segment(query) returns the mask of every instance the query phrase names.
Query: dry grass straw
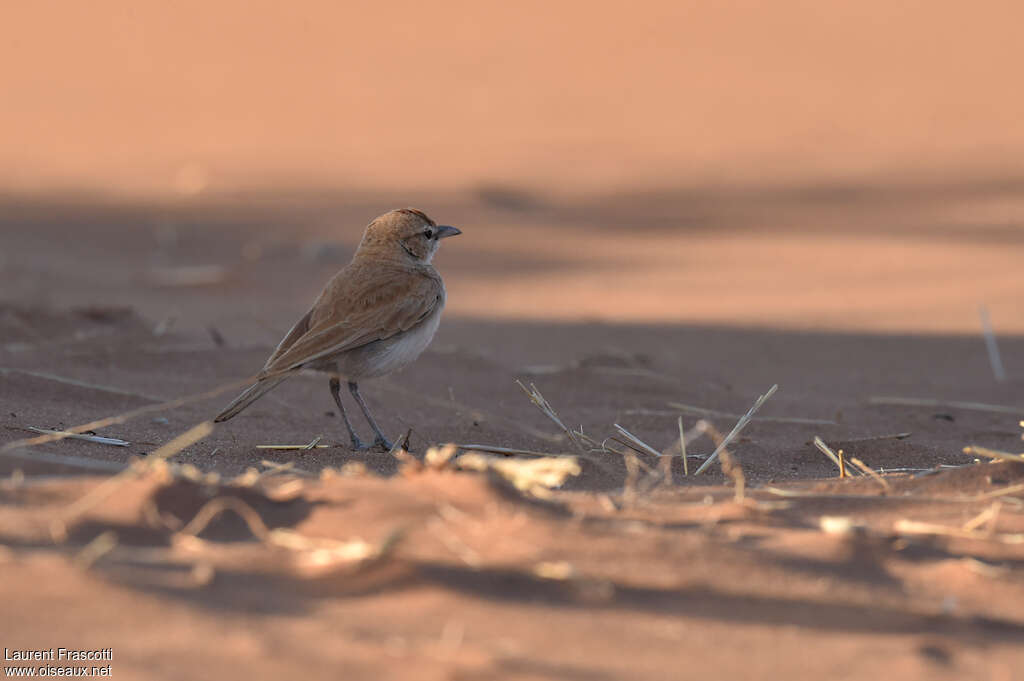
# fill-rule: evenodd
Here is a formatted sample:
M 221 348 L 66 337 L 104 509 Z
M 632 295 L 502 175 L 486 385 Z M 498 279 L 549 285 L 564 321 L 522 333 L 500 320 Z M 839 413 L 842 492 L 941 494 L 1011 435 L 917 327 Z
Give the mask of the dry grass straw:
M 414 396 L 417 401 L 441 408 L 472 414 L 474 419 L 481 421 L 491 421 L 507 425 L 538 439 L 552 443 L 560 443 L 564 441 L 563 435 L 535 428 L 516 420 L 502 415 L 489 412 L 455 401 L 451 396 L 440 398 L 420 392 L 415 393 L 407 388 L 384 379 L 377 382 L 378 388 L 397 394 L 408 396 Z
M 872 405 L 906 406 L 913 407 L 947 408 L 1019 415 L 1024 412 L 1024 408 L 965 401 L 947 401 L 925 398 L 885 396 L 873 396 L 868 399 L 868 403 Z
M 449 468 L 454 458 L 458 451 L 456 446 L 450 443 L 439 447 L 431 447 L 424 453 L 423 464 L 428 468 L 436 470 L 441 470 Z
M 640 476 L 640 462 L 636 454 L 630 452 L 624 458 L 624 462 L 626 469 L 626 477 L 624 481 L 623 492 L 623 502 L 625 506 L 630 507 L 635 505 L 640 494 L 639 486 Z
M 741 419 L 743 415 L 736 414 L 674 402 L 667 402 L 668 406 L 678 411 L 702 417 L 715 417 Z M 752 419 L 757 421 L 817 425 L 840 425 L 835 420 L 798 417 L 768 416 L 760 416 Z
M 721 448 L 721 466 L 723 473 L 729 477 L 734 483 L 735 491 L 734 500 L 738 503 L 743 503 L 745 499 L 745 476 L 738 459 L 725 448 Z
M 858 458 L 853 457 L 849 460 L 864 473 L 870 476 L 882 486 L 883 490 L 887 493 L 891 491 L 891 485 L 884 478 Z
M 213 429 L 213 422 L 205 421 L 182 433 L 150 454 L 145 461 L 131 467 L 105 480 L 66 508 L 59 519 L 55 519 L 51 524 L 51 534 L 55 540 L 62 541 L 67 537 L 67 524 L 110 496 L 124 483 L 154 468 L 156 464 L 176 454 L 209 435 Z
M 77 553 L 73 559 L 75 566 L 81 569 L 88 569 L 99 559 L 114 549 L 118 543 L 118 535 L 113 530 L 107 530 L 98 535 L 87 544 Z
M 1002 505 L 999 501 L 996 501 L 973 518 L 964 523 L 962 529 L 966 531 L 973 531 L 985 525 L 989 534 L 994 534 L 997 527 L 998 518 Z
M 974 498 L 979 500 L 996 498 L 1016 494 L 1019 492 L 1024 492 L 1024 484 L 1019 484 L 990 492 L 984 493 Z
M 216 517 L 229 510 L 233 512 L 243 520 L 255 538 L 264 541 L 268 539 L 270 532 L 260 516 L 249 504 L 236 497 L 225 496 L 213 499 L 203 505 L 190 522 L 181 529 L 179 534 L 183 535 L 198 536 Z
M 93 383 L 61 376 L 49 373 L 17 368 L 0 368 L 0 374 L 4 375 L 14 373 L 39 378 L 64 384 L 96 391 L 142 399 L 155 402 L 164 402 L 164 398 L 126 390 L 120 388 Z
M 682 458 L 684 470 L 684 476 L 689 476 L 688 465 L 688 460 L 686 448 L 686 441 L 685 432 L 683 424 L 682 416 L 679 416 L 678 420 L 680 455 Z M 671 460 L 669 458 L 668 478 L 671 485 L 671 467 L 670 469 Z
M 627 442 L 622 442 L 621 440 L 615 439 L 619 443 L 643 453 L 659 458 L 666 455 L 647 444 L 617 423 L 613 423 L 613 427 L 625 438 Z
M 913 432 L 903 432 L 897 433 L 846 439 L 841 440 L 841 442 L 846 444 L 878 441 L 885 440 L 899 440 L 907 438 L 911 436 Z
M 626 468 L 626 477 L 623 490 L 623 500 L 626 505 L 632 505 L 641 493 L 646 493 L 664 481 L 673 484 L 671 461 L 676 455 L 683 458 L 685 475 L 689 475 L 687 444 L 687 435 L 683 426 L 682 416 L 678 416 L 679 440 L 679 455 L 660 451 L 641 439 L 618 423 L 613 424 L 617 434 L 600 443 L 585 435 L 582 431 L 568 428 L 554 409 L 532 383 L 529 388 L 517 381 L 530 400 L 561 429 L 580 452 L 598 451 L 615 453 L 622 457 Z M 693 474 L 701 474 L 718 456 L 728 456 L 728 463 L 723 463 L 723 470 L 735 483 L 737 501 L 745 499 L 745 478 L 742 468 L 733 456 L 728 452 L 727 447 L 751 420 L 757 411 L 779 388 L 774 384 L 765 394 L 760 396 L 748 412 L 740 417 L 730 433 L 724 437 L 708 422 L 702 419 L 695 428 L 696 434 L 709 434 L 715 442 L 716 449 Z M 650 455 L 661 462 L 658 470 L 651 468 L 637 455 Z M 622 445 L 626 450 L 619 450 L 609 445 L 609 441 Z M 647 472 L 646 485 L 641 484 L 641 471 Z M 505 453 L 519 453 L 507 449 Z
M 469 567 L 478 568 L 482 566 L 483 560 L 479 553 L 460 538 L 456 532 L 451 529 L 441 515 L 435 515 L 427 521 L 426 528 L 432 534 L 453 554 Z
M 842 468 L 838 457 L 835 453 L 819 436 L 815 436 L 813 443 L 815 447 L 829 458 L 838 468 Z
M 268 547 L 294 552 L 297 567 L 309 577 L 343 565 L 361 564 L 379 559 L 391 553 L 405 533 L 400 529 L 391 532 L 380 544 L 372 545 L 358 538 L 347 541 L 343 541 L 327 538 L 313 538 L 304 536 L 295 531 L 282 528 L 270 530 L 256 511 L 249 505 L 236 497 L 225 496 L 213 499 L 206 503 L 195 516 L 175 537 L 175 545 L 193 551 L 202 551 L 206 544 L 197 536 L 216 518 L 228 510 L 239 516 L 246 524 L 253 536 Z
M 550 498 L 552 489 L 562 486 L 569 477 L 578 476 L 582 471 L 575 457 L 548 457 L 526 460 L 489 456 L 475 452 L 467 452 L 454 459 L 453 465 L 459 469 L 495 473 L 521 492 L 540 498 Z M 451 459 L 452 454 L 448 454 L 443 463 Z M 437 452 L 438 459 L 442 456 L 442 452 Z M 454 447 L 449 445 L 453 453 Z
M 985 305 L 979 305 L 979 314 L 987 352 L 994 378 L 998 382 L 1004 382 L 1007 378 L 996 339 L 988 309 Z
M 942 525 L 905 519 L 901 519 L 894 524 L 893 530 L 896 534 L 907 535 L 921 535 L 940 536 L 987 541 L 995 541 L 1005 544 L 1015 545 L 1024 544 L 1024 534 L 1000 534 L 988 531 L 980 531 L 976 529 L 953 528 Z
M 84 434 L 40 428 L 31 426 L 27 426 L 27 430 L 41 434 L 56 435 L 63 435 L 65 439 L 73 439 L 112 446 L 125 447 L 131 446 L 130 442 L 116 438 L 105 437 L 89 434 Z
M 604 443 L 599 443 L 582 432 L 582 429 L 575 431 L 567 427 L 557 413 L 532 382 L 529 389 L 521 382 L 516 379 L 516 382 L 528 397 L 532 403 L 536 406 L 563 431 L 577 450 L 578 454 L 590 461 L 607 473 L 614 474 L 613 470 L 608 467 L 606 463 L 594 455 L 595 452 L 606 453 L 610 451 L 621 455 L 622 453 L 606 447 Z
M 319 444 L 323 437 L 322 435 L 313 439 L 310 443 L 303 445 L 299 444 L 293 445 L 280 445 L 274 444 L 260 445 L 256 445 L 255 449 L 281 451 L 301 451 L 325 448 L 330 448 L 332 445 L 323 444 Z
M 36 448 L 32 450 L 13 450 L 5 452 L 3 456 L 29 461 L 46 463 L 108 473 L 119 473 L 127 467 L 123 464 L 99 459 L 94 459 L 50 452 Z
M 461 450 L 486 452 L 491 453 L 521 456 L 537 456 L 541 457 L 564 456 L 574 457 L 575 455 L 568 453 L 549 453 L 532 450 L 521 449 L 482 444 L 456 444 L 454 446 Z
M 723 449 L 742 431 L 765 402 L 775 393 L 778 388 L 776 383 L 764 394 L 759 397 L 747 413 L 740 417 L 736 424 L 727 436 L 718 445 L 715 450 L 701 466 L 695 471 L 695 475 L 699 475 L 707 469 L 718 457 Z
M 259 463 L 267 469 L 259 474 L 261 478 L 279 474 L 293 474 L 305 477 L 314 478 L 320 477 L 317 474 L 301 469 L 295 467 L 295 462 L 291 461 L 282 463 L 267 460 L 263 460 Z
M 587 451 L 588 447 L 600 448 L 599 444 L 588 437 L 567 427 L 550 404 L 532 382 L 529 389 L 520 381 L 515 381 L 527 395 L 531 402 L 536 406 L 564 432 L 574 446 L 581 451 Z
M 200 287 L 209 286 L 221 283 L 227 279 L 228 271 L 225 266 L 216 264 L 210 265 L 188 265 L 169 267 L 156 267 L 151 269 L 149 276 L 150 281 L 157 286 L 170 287 Z
M 254 376 L 244 380 L 221 385 L 208 391 L 183 397 L 177 399 L 139 408 L 117 415 L 100 419 L 59 432 L 11 442 L 0 447 L 0 454 L 19 448 L 35 446 L 65 439 L 71 434 L 78 434 L 99 429 L 112 425 L 124 423 L 139 416 L 171 409 L 195 402 L 205 400 L 248 385 L 255 381 Z
M 970 446 L 962 448 L 964 453 L 970 455 L 984 456 L 988 458 L 1004 460 L 1019 463 L 1024 463 L 1024 453 L 1020 454 L 1015 454 L 1008 452 L 1000 451 L 978 446 Z
M 815 436 L 813 443 L 816 448 L 827 456 L 836 465 L 840 472 L 840 477 L 843 478 L 847 477 L 847 467 L 844 465 L 846 460 L 842 449 L 837 453 L 830 448 L 819 436 Z

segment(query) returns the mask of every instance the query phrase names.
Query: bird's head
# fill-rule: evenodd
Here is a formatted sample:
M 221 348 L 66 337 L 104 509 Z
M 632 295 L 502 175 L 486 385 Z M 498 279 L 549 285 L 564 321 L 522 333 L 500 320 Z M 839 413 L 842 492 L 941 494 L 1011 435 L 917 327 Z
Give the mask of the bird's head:
M 429 263 L 439 246 L 440 239 L 461 234 L 457 228 L 445 225 L 438 225 L 422 211 L 411 208 L 391 210 L 375 219 L 367 227 L 359 247 L 359 253 L 392 258 L 408 258 L 421 263 Z

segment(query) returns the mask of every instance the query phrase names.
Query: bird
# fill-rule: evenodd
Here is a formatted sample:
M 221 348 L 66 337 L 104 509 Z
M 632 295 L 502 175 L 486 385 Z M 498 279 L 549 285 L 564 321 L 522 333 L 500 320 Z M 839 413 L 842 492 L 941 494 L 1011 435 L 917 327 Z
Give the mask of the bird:
M 410 364 L 428 347 L 437 329 L 446 300 L 445 286 L 432 261 L 442 239 L 461 234 L 459 228 L 438 224 L 419 209 L 405 208 L 385 212 L 369 223 L 350 262 L 328 282 L 307 313 L 284 336 L 251 384 L 215 417 L 214 422 L 226 422 L 292 375 L 305 368 L 330 374 L 329 389 L 346 427 L 353 450 L 362 451 L 377 447 L 389 452 L 394 446 L 383 433 L 359 392 L 359 380 L 382 376 Z M 376 437 L 370 445 L 362 441 L 354 429 L 341 400 L 340 387 L 342 377 Z

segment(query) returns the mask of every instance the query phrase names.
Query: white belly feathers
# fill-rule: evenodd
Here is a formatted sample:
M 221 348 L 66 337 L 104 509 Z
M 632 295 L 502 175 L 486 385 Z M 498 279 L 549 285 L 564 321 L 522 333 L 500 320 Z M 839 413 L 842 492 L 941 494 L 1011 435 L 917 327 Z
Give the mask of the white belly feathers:
M 428 347 L 434 336 L 439 325 L 443 306 L 443 300 L 428 318 L 412 329 L 383 340 L 379 340 L 347 352 L 337 357 L 338 371 L 352 381 L 380 376 L 404 367 L 415 360 Z

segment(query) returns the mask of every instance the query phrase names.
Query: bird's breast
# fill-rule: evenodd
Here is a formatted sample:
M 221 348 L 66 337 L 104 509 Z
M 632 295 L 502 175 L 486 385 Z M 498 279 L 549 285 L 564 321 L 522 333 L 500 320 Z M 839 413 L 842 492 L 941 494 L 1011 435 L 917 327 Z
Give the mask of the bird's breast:
M 414 327 L 385 339 L 375 341 L 347 352 L 338 358 L 339 371 L 351 380 L 381 376 L 404 367 L 418 358 L 431 342 L 439 325 L 444 302 L 444 297 L 428 317 Z

